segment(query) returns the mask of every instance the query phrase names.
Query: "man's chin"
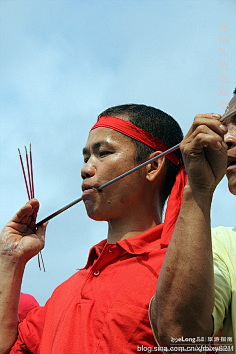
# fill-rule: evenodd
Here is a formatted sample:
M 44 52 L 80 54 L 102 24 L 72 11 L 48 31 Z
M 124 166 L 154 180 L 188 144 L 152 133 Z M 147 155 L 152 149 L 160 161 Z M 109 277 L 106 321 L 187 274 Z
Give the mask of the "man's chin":
M 233 171 L 227 172 L 228 183 L 228 187 L 231 194 L 236 195 L 236 170 L 231 170 Z
M 230 185 L 229 188 L 230 193 L 231 193 L 236 196 L 236 186 L 234 185 L 234 186 L 231 187 Z
M 95 214 L 96 215 L 92 214 L 88 214 L 87 212 L 88 217 L 92 219 L 92 220 L 99 221 L 107 221 L 107 219 L 102 217 L 102 216 L 97 215 Z
M 90 218 L 96 221 L 105 221 L 107 220 L 104 215 L 102 215 L 99 211 L 95 209 L 85 205 L 87 214 L 89 218 Z

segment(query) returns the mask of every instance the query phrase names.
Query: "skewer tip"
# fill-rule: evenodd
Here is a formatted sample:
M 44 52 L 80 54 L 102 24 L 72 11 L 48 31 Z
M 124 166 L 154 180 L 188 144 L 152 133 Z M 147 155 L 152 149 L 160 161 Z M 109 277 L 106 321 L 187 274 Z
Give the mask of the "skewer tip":
M 18 150 L 19 154 L 21 157 L 21 153 L 19 147 Z
M 225 115 L 223 115 L 220 119 L 221 122 L 224 122 L 226 118 L 228 118 L 235 114 L 236 113 L 236 109 L 234 109 L 234 110 Z

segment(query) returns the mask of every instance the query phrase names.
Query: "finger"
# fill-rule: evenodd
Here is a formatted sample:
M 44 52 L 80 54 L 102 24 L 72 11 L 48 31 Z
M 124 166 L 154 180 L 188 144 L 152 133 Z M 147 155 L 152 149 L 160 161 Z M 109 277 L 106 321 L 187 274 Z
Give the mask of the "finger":
M 203 114 L 198 114 L 194 117 L 196 118 L 200 118 L 215 119 L 219 120 L 221 119 L 221 115 L 216 113 L 207 113 Z
M 208 114 L 199 114 L 194 117 L 194 119 L 193 123 L 186 136 L 190 136 L 198 126 L 202 125 L 206 125 L 207 126 L 212 130 L 218 133 L 219 134 L 225 134 L 227 131 L 227 127 L 220 122 L 219 117 L 222 117 L 218 114 L 210 113 Z
M 45 241 L 45 236 L 46 230 L 48 223 L 49 222 L 45 222 L 45 223 L 38 227 L 36 231 L 36 234 L 38 237 L 43 243 L 44 245 Z
M 180 146 L 182 150 L 186 148 L 187 147 L 191 150 L 196 150 L 197 153 L 202 151 L 202 149 L 208 146 L 215 150 L 227 150 L 227 145 L 223 140 L 222 136 L 216 133 L 210 129 L 210 128 L 205 125 L 199 125 L 193 132 L 190 136 L 184 138 Z
M 213 131 L 221 135 L 224 135 L 228 130 L 226 126 L 227 125 L 222 124 L 219 120 L 210 118 L 202 117 L 195 117 L 193 124 L 193 130 L 197 128 L 199 126 L 204 125 L 211 129 Z
M 12 229 L 13 231 L 14 229 L 13 234 L 15 230 L 16 234 L 17 233 L 23 234 L 22 235 L 27 233 L 28 227 L 26 224 L 24 224 L 16 222 L 10 221 L 7 225 L 6 227 L 8 227 Z
M 33 199 L 29 201 L 12 217 L 11 221 L 16 222 L 26 222 L 27 218 L 32 215 L 34 210 L 36 210 L 36 212 L 39 208 L 39 202 L 35 199 Z

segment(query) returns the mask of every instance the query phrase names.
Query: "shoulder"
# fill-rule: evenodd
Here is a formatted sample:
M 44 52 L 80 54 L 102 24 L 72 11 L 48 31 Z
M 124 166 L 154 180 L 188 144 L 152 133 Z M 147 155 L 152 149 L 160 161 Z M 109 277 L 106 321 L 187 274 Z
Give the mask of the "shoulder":
M 223 247 L 229 247 L 236 244 L 236 227 L 228 227 L 218 226 L 220 227 L 213 228 L 212 231 L 212 239 L 213 249 L 214 251 L 214 247 L 218 245 L 219 247 L 220 245 Z
M 29 311 L 39 306 L 39 304 L 35 298 L 32 295 L 23 293 L 21 291 L 20 296 L 20 298 L 18 312 L 19 320 L 21 321 L 25 318 Z
M 232 277 L 236 270 L 236 227 L 218 227 L 213 229 L 212 230 L 212 239 L 213 259 L 215 268 L 215 272 L 224 272 L 224 274 L 229 273 Z
M 217 226 L 219 227 L 212 228 L 212 235 L 215 237 L 223 237 L 223 235 L 227 237 L 228 236 L 232 236 L 236 237 L 236 227 L 231 227 Z

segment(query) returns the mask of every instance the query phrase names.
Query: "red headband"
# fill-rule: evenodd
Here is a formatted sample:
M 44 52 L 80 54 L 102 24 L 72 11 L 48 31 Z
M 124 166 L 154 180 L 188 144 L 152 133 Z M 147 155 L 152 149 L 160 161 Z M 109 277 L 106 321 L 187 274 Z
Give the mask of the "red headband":
M 160 150 L 163 152 L 169 149 L 167 145 L 157 138 L 150 133 L 128 121 L 119 118 L 108 116 L 103 116 L 99 118 L 99 119 L 91 129 L 92 130 L 98 127 L 106 127 L 117 131 L 138 141 L 150 147 L 156 151 Z M 180 161 L 174 153 L 171 153 L 165 156 L 175 165 L 179 165 Z

